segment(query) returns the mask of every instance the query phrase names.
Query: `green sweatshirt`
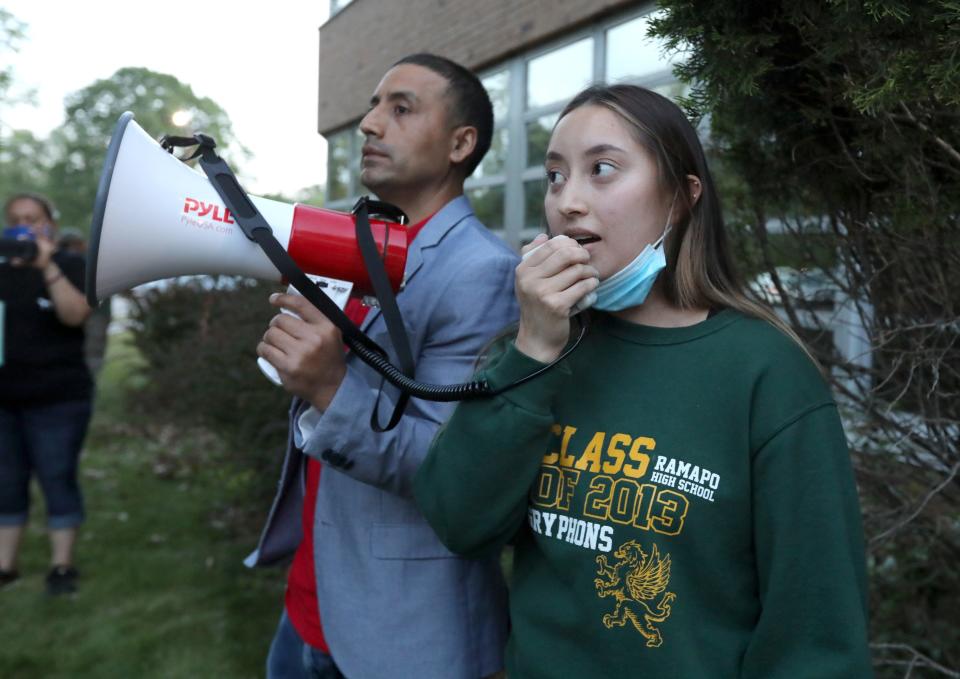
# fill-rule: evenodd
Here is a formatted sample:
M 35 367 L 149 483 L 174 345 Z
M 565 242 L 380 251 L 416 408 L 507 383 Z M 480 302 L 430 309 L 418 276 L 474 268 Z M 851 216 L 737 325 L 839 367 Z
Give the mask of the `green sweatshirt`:
M 416 498 L 424 514 L 449 549 L 465 555 L 489 554 L 515 539 L 507 668 L 510 679 L 621 678 L 852 678 L 873 677 L 867 643 L 866 584 L 862 527 L 850 459 L 835 404 L 821 375 L 797 345 L 769 324 L 728 310 L 691 327 L 665 329 L 636 325 L 599 313 L 581 347 L 555 369 L 498 397 L 462 403 L 434 441 L 415 481 Z M 493 387 L 504 386 L 542 366 L 511 346 L 484 374 Z

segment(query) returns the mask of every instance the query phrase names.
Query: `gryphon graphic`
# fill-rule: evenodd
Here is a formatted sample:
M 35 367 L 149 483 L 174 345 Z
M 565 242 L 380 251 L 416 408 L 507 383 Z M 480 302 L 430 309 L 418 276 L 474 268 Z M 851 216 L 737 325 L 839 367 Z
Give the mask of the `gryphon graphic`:
M 654 543 L 649 558 L 637 542 L 630 540 L 619 547 L 613 554 L 619 560 L 608 566 L 605 554 L 595 558 L 600 568 L 594 581 L 598 596 L 602 598 L 613 596 L 616 600 L 616 606 L 613 612 L 604 615 L 602 620 L 605 627 L 622 626 L 629 620 L 645 639 L 647 647 L 659 647 L 662 643 L 661 633 L 652 623 L 663 623 L 671 613 L 670 603 L 677 597 L 672 591 L 664 593 L 655 611 L 646 602 L 653 600 L 665 590 L 669 582 L 671 562 L 669 554 L 663 559 Z M 642 614 L 643 622 L 638 618 Z

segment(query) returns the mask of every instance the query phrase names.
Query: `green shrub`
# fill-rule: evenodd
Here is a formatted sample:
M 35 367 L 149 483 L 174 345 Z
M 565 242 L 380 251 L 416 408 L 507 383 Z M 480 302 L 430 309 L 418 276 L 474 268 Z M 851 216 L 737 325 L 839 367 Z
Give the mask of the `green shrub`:
M 261 512 L 274 487 L 286 439 L 289 394 L 266 379 L 257 366 L 255 348 L 276 311 L 266 300 L 277 287 L 248 279 L 203 277 L 152 288 L 132 296 L 131 329 L 133 342 L 142 360 L 139 369 L 142 386 L 133 402 L 133 418 L 155 438 L 192 436 L 208 444 L 179 448 L 177 458 L 159 460 L 154 470 L 161 474 L 202 465 L 219 465 L 223 483 Z

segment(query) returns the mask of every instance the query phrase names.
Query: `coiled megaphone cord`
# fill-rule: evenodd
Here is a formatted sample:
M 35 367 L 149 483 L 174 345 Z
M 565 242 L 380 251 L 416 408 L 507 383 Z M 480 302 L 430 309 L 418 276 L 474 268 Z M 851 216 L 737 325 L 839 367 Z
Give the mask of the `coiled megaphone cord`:
M 445 385 L 428 384 L 419 382 L 405 375 L 383 355 L 365 344 L 350 338 L 344 340 L 358 358 L 375 370 L 389 382 L 402 391 L 415 397 L 438 402 L 448 402 L 495 396 L 529 381 L 544 373 L 563 360 L 578 347 L 589 327 L 588 314 L 581 313 L 575 317 L 579 324 L 580 331 L 576 339 L 552 362 L 533 372 L 499 389 L 492 389 L 486 380 L 481 380 Z

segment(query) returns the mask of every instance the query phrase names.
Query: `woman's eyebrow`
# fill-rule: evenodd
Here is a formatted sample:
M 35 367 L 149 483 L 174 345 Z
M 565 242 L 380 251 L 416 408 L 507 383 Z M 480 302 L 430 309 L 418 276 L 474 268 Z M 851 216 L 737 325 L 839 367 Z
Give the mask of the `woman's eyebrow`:
M 545 156 L 545 161 L 561 161 L 565 158 L 559 152 L 553 151 L 548 150 Z
M 602 143 L 591 147 L 583 154 L 586 156 L 590 156 L 597 155 L 613 151 L 616 152 L 625 153 L 625 150 L 613 144 Z
M 615 145 L 606 143 L 600 143 L 589 148 L 583 153 L 584 157 L 589 157 L 606 153 L 613 152 L 626 153 L 625 150 Z M 555 151 L 548 151 L 545 156 L 545 161 L 561 161 L 565 159 L 561 154 Z

